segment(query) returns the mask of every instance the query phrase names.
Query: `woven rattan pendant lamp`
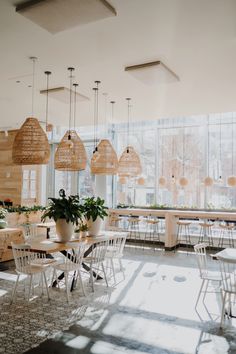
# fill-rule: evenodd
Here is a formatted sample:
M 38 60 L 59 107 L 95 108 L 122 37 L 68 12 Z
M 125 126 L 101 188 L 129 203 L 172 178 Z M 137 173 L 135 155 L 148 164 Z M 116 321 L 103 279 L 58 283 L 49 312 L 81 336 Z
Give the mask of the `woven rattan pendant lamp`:
M 108 139 L 101 139 L 99 143 L 95 148 L 91 160 L 91 173 L 95 175 L 113 175 L 117 174 L 118 165 L 118 161 L 116 153 L 112 145 Z M 98 86 L 100 84 L 99 80 L 94 82 L 98 85 L 97 86 L 94 90 L 95 94 L 94 105 L 95 116 L 94 127 L 94 145 L 96 145 L 97 138 L 98 138 L 97 134 L 98 124 L 99 109 L 98 100 Z
M 228 186 L 233 187 L 235 187 L 236 185 L 236 176 L 234 174 L 234 120 L 233 115 L 232 113 L 231 128 L 231 161 L 231 176 L 228 177 L 227 182 Z
M 14 164 L 21 165 L 37 165 L 46 164 L 49 162 L 50 152 L 50 148 L 47 136 L 46 134 L 40 125 L 38 119 L 33 117 L 34 113 L 34 91 L 35 69 L 35 63 L 37 59 L 36 57 L 31 57 L 33 65 L 32 82 L 32 117 L 26 119 L 22 126 L 18 131 L 16 135 L 13 143 L 12 154 L 12 159 Z
M 210 142 L 209 125 L 209 118 L 208 116 L 207 127 L 207 177 L 205 178 L 203 184 L 204 182 L 205 187 L 211 187 L 213 184 L 213 180 L 209 175 L 209 168 L 210 162 L 209 158 L 210 150 Z
M 128 120 L 127 139 L 128 141 L 127 146 L 124 151 L 120 157 L 119 162 L 118 172 L 119 176 L 131 177 L 135 177 L 139 176 L 142 172 L 141 164 L 139 156 L 132 146 L 129 143 L 129 135 L 130 115 L 130 98 L 127 98 L 128 108 Z
M 86 166 L 86 153 L 83 144 L 81 140 L 77 135 L 76 131 L 71 129 L 72 111 L 72 73 L 75 69 L 69 66 L 68 70 L 70 73 L 70 92 L 69 115 L 69 128 L 66 132 L 58 146 L 55 153 L 54 164 L 54 169 L 61 171 L 77 171 L 84 170 Z M 74 115 L 74 125 L 75 123 L 75 113 Z M 76 99 L 76 92 L 75 94 L 75 101 Z

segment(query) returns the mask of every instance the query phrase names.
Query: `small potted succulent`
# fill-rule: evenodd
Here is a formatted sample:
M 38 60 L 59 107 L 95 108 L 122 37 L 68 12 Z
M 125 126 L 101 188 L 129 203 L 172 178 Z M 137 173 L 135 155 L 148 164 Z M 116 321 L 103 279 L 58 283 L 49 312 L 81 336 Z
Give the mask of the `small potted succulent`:
M 42 221 L 45 221 L 46 218 L 53 219 L 56 224 L 56 232 L 61 242 L 66 242 L 70 240 L 73 234 L 76 225 L 78 225 L 82 220 L 82 206 L 79 199 L 79 195 L 71 196 L 73 195 L 67 197 L 64 190 L 62 188 L 59 192 L 59 198 L 49 198 L 50 200 L 49 205 L 44 212 L 42 216 Z
M 3 208 L 0 208 L 0 229 L 3 229 L 7 227 L 7 221 L 5 219 L 7 214 L 7 210 Z
M 99 235 L 102 223 L 102 220 L 108 215 L 107 210 L 108 208 L 103 204 L 105 204 L 105 200 L 99 197 L 88 197 L 83 199 L 83 212 L 84 216 L 87 221 L 89 236 L 97 236 Z
M 87 236 L 89 228 L 88 230 L 88 226 L 87 223 L 81 222 L 79 226 L 75 231 L 75 233 L 79 233 L 79 237 L 82 238 Z

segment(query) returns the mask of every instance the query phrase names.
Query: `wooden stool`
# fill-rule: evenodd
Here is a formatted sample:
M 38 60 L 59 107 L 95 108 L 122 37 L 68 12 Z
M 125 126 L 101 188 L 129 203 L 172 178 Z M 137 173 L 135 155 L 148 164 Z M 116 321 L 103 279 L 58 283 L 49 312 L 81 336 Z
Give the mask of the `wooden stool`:
M 153 243 L 156 241 L 160 242 L 159 224 L 159 220 L 156 218 L 151 218 L 151 217 L 146 220 L 146 228 L 144 242 L 145 244 L 146 240 L 148 241 L 152 241 Z
M 231 224 L 219 224 L 220 229 L 220 236 L 218 244 L 218 247 L 224 248 L 225 241 L 227 241 L 226 245 L 230 247 L 234 248 L 233 232 L 235 225 Z
M 140 233 L 139 224 L 141 220 L 139 217 L 129 217 L 128 220 L 128 228 L 130 239 L 132 239 L 133 238 L 136 242 L 138 238 L 140 241 Z
M 189 227 L 191 223 L 190 221 L 178 220 L 180 221 L 177 221 L 178 228 L 177 229 L 177 234 L 176 247 L 175 247 L 176 249 L 179 243 L 180 245 L 181 241 L 184 241 L 187 246 L 191 246 L 190 232 Z
M 214 224 L 215 223 L 207 222 L 201 222 L 199 223 L 200 229 L 200 234 L 198 242 L 200 243 L 205 242 L 205 238 L 207 237 L 209 246 L 213 246 L 212 228 L 212 227 Z

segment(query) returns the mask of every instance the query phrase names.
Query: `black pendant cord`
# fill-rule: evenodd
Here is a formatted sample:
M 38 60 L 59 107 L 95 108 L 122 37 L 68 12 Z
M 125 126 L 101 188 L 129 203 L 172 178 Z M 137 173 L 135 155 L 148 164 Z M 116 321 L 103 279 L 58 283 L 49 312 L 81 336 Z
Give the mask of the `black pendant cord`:
M 96 114 L 97 106 L 96 102 L 97 98 L 97 87 L 95 87 L 93 88 L 94 92 L 94 148 L 93 152 L 94 154 L 97 150 L 96 149 L 96 121 L 97 117 L 96 119 L 97 113 Z
M 96 86 L 97 84 L 96 88 L 96 92 L 95 90 L 96 94 L 96 132 L 95 136 L 96 134 L 95 147 L 95 151 L 98 151 L 97 145 L 98 141 L 98 132 L 99 116 L 99 84 L 102 82 L 97 80 L 95 82 Z
M 112 136 L 112 140 L 113 138 L 113 129 L 114 115 L 114 109 L 115 101 L 110 101 L 111 107 L 111 120 L 112 134 L 111 132 Z
M 73 84 L 74 88 L 74 129 L 76 132 L 76 106 L 77 90 L 78 84 L 76 83 Z
M 172 137 L 172 157 L 171 155 L 172 163 L 172 181 L 173 181 L 175 177 L 173 171 L 173 163 L 174 149 L 174 134 Z
M 222 162 L 221 155 L 221 151 L 222 147 L 221 144 L 222 136 L 221 117 L 220 118 L 220 141 L 219 148 L 220 148 L 219 155 L 219 161 L 220 159 L 219 168 L 219 172 L 221 168 L 221 160 Z M 220 173 L 219 177 L 220 181 L 222 177 Z
M 31 101 L 32 107 L 31 105 L 32 110 L 31 108 L 32 114 L 32 118 L 34 115 L 34 102 L 35 86 L 35 65 L 37 58 L 38 57 L 30 57 L 30 61 L 31 59 L 33 64 L 32 75 L 32 93 L 31 91 L 32 97 L 31 95 L 32 99 L 32 103 Z
M 127 126 L 127 153 L 129 153 L 129 144 L 130 142 L 129 140 L 130 136 L 129 138 L 130 130 L 130 104 L 131 98 L 126 98 L 127 102 L 127 111 L 128 115 Z
M 72 73 L 74 70 L 74 68 L 70 67 L 68 69 L 70 72 L 70 77 L 69 75 L 70 81 L 70 89 L 69 106 L 69 129 L 68 140 L 71 140 L 71 128 L 72 112 L 72 77 L 73 79 Z
M 184 121 L 184 117 L 183 120 L 183 125 L 182 130 L 183 138 L 182 136 L 183 144 L 182 151 L 183 167 L 183 177 L 185 173 L 185 160 L 184 162 L 185 156 L 185 132 Z
M 209 178 L 209 161 L 210 163 L 209 159 L 210 145 L 210 141 L 209 126 L 209 118 L 208 116 L 207 125 L 207 135 L 208 133 L 207 142 L 207 172 Z
M 48 71 L 43 72 L 45 73 L 47 78 L 46 83 L 47 81 L 46 97 L 46 130 L 47 132 L 48 122 L 48 103 L 49 87 L 49 76 L 52 74 L 50 73 L 52 72 Z

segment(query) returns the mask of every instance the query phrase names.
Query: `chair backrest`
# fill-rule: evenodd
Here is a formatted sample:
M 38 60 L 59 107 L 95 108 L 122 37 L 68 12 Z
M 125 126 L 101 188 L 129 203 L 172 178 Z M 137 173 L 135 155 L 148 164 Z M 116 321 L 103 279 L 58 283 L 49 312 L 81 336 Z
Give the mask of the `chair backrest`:
M 236 265 L 234 262 L 220 258 L 219 257 L 221 275 L 222 279 L 222 283 L 223 289 L 224 291 L 232 293 L 236 293 Z
M 23 224 L 22 227 L 25 241 L 29 241 L 27 240 L 32 239 L 37 236 L 37 225 L 35 224 Z
M 109 252 L 111 251 L 113 253 L 114 257 L 118 256 L 122 256 L 127 236 L 126 233 L 125 235 L 121 235 L 116 237 L 116 238 L 109 240 Z
M 100 241 L 93 245 L 93 249 L 91 255 L 93 262 L 95 262 L 99 263 L 104 261 L 105 259 L 108 245 L 108 241 Z
M 202 277 L 206 276 L 208 271 L 207 266 L 207 260 L 206 249 L 207 245 L 205 243 L 201 243 L 194 246 L 194 250 L 197 256 L 197 261 L 200 274 L 200 277 Z
M 80 244 L 75 245 L 75 243 L 71 243 L 71 248 L 66 251 L 65 257 L 63 257 L 64 262 L 66 265 L 66 270 L 68 271 L 73 270 L 77 267 L 79 268 L 81 265 L 83 258 L 86 246 L 87 245 L 83 242 L 78 243 Z
M 15 261 L 16 271 L 20 273 L 25 273 L 26 271 L 29 267 L 32 259 L 32 255 L 33 255 L 30 251 L 30 246 L 25 244 L 16 244 L 12 243 L 12 248 L 14 260 Z

